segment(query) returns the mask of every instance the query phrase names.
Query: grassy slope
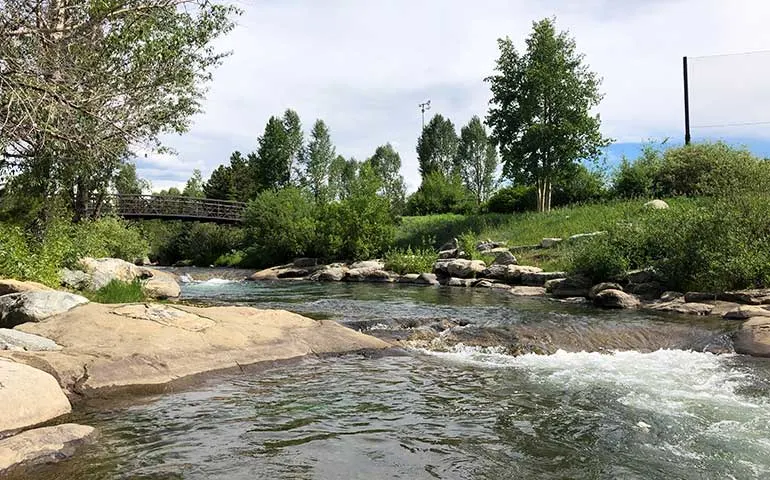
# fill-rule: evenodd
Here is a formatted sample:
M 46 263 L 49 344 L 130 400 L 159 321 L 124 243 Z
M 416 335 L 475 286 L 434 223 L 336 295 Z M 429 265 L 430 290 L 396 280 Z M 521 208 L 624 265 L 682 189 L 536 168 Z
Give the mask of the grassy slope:
M 556 209 L 548 213 L 538 213 L 534 212 L 507 214 L 490 214 L 466 216 L 449 214 L 418 217 L 404 217 L 397 233 L 396 244 L 399 248 L 426 246 L 436 248 L 455 237 L 468 233 L 474 236 L 477 240 L 488 239 L 505 242 L 510 246 L 538 244 L 542 238 L 551 237 L 565 238 L 571 235 L 604 230 L 610 225 L 622 221 L 632 221 L 642 211 L 645 201 L 616 201 L 605 203 Z M 517 252 L 521 264 L 539 265 L 547 269 L 561 269 L 566 267 L 567 250 L 563 248 L 545 250 Z M 696 201 L 687 199 L 671 199 L 666 201 L 673 208 L 685 208 Z

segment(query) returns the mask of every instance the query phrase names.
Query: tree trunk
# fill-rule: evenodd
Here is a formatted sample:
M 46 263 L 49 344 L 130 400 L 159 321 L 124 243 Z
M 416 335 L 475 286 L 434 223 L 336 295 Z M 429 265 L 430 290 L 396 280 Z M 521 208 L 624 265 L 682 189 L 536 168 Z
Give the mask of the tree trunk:
M 537 212 L 542 212 L 544 207 L 544 183 L 541 179 L 537 179 Z
M 550 212 L 551 208 L 552 185 L 550 178 L 546 179 L 545 198 L 544 211 L 546 212 Z

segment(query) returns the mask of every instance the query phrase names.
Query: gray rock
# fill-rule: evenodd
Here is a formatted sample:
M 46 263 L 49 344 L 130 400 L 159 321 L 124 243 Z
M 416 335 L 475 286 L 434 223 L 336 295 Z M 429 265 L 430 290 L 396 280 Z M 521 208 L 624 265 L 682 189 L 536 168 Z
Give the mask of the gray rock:
M 502 281 L 514 285 L 523 283 L 522 282 L 524 275 L 543 272 L 539 267 L 512 265 L 491 265 L 490 267 L 485 269 L 482 273 L 483 277 Z
M 667 302 L 682 298 L 684 295 L 683 293 L 672 291 L 667 291 L 660 295 L 660 300 L 664 302 Z
M 359 282 L 382 282 L 386 283 L 394 281 L 393 277 L 391 277 L 390 273 L 384 270 L 375 268 L 355 268 L 347 271 L 344 278 L 346 281 Z
M 618 290 L 622 290 L 622 288 L 619 284 L 610 282 L 604 282 L 593 286 L 590 290 L 588 296 L 589 299 L 593 299 L 601 292 L 605 290 L 611 290 L 609 289 Z
M 443 250 L 438 253 L 438 258 L 441 259 L 451 259 L 459 257 L 459 253 L 460 253 L 458 249 L 453 249 L 449 250 Z
M 419 278 L 419 274 L 407 274 L 400 276 L 397 280 L 398 283 L 416 283 L 417 279 Z
M 602 308 L 619 309 L 631 309 L 638 308 L 641 304 L 638 298 L 634 296 L 617 289 L 604 289 L 596 294 L 593 300 L 594 305 Z
M 86 298 L 71 293 L 56 291 L 32 291 L 20 293 L 11 294 L 0 297 L 0 327 L 12 328 L 23 323 L 32 322 L 40 322 L 52 316 L 57 315 L 89 302 Z
M 91 281 L 91 275 L 79 270 L 72 270 L 64 268 L 65 269 L 60 270 L 61 285 L 76 290 L 84 290 L 90 287 Z
M 502 249 L 497 252 L 494 251 L 498 249 L 494 249 L 489 251 L 489 253 L 495 253 L 495 259 L 492 263 L 492 265 L 517 265 L 518 263 L 516 257 L 507 249 Z
M 303 258 L 298 258 L 293 261 L 293 266 L 297 268 L 309 268 L 314 267 L 318 265 L 318 258 L 313 258 L 301 257 Z
M 558 243 L 562 242 L 562 238 L 554 237 L 550 237 L 552 238 L 543 238 L 539 244 L 540 248 L 551 248 L 558 244 Z
M 437 261 L 434 266 L 434 273 L 440 276 L 447 277 L 469 278 L 473 278 L 485 270 L 485 264 L 481 261 L 461 259 Z
M 349 268 L 352 270 L 367 269 L 384 270 L 385 266 L 383 262 L 379 260 L 371 260 L 367 261 L 362 261 L 353 263 Z
M 745 320 L 754 317 L 770 317 L 770 310 L 767 309 L 760 306 L 750 305 L 743 305 L 736 308 L 729 310 L 722 315 L 723 319 L 738 320 Z
M 436 275 L 431 273 L 420 273 L 414 283 L 424 285 L 439 285 L 439 283 Z
M 748 319 L 742 326 L 740 330 L 733 335 L 733 342 L 734 348 L 737 353 L 761 357 L 770 357 L 770 318 L 763 316 Z
M 562 279 L 567 277 L 566 272 L 525 272 L 521 275 L 521 279 L 520 283 L 527 286 L 544 286 L 548 281 L 556 279 Z
M 346 267 L 338 266 L 336 267 L 330 266 L 313 274 L 310 279 L 314 281 L 340 281 L 344 278 L 347 271 Z
M 453 250 L 457 250 L 459 247 L 459 243 L 457 238 L 453 238 L 453 239 L 443 245 L 439 248 L 439 251 Z
M 110 258 L 93 258 L 87 257 L 79 260 L 78 264 L 79 268 L 90 276 L 90 280 L 87 289 L 98 290 L 115 280 L 126 282 L 131 282 L 137 278 L 143 278 L 144 269 L 133 264 L 120 259 Z
M 60 350 L 63 348 L 53 341 L 44 337 L 12 329 L 0 328 L 0 350 L 27 351 L 55 351 Z
M 566 278 L 560 281 L 554 280 L 546 282 L 546 289 L 550 284 L 550 293 L 557 298 L 582 297 L 587 297 L 593 284 L 589 278 L 579 275 L 574 275 Z M 552 284 L 551 282 L 558 282 Z
M 650 304 L 646 306 L 647 309 L 655 311 L 691 315 L 709 315 L 715 307 L 712 305 L 694 302 L 686 303 L 679 299 L 671 301 Z
M 659 276 L 653 268 L 632 270 L 625 273 L 618 277 L 619 283 L 630 283 L 637 284 L 641 284 L 653 282 L 660 280 Z
M 647 300 L 652 300 L 659 299 L 661 294 L 666 290 L 659 282 L 651 281 L 652 282 L 640 283 L 631 283 L 623 289 L 627 292 L 636 295 Z
M 543 296 L 546 294 L 546 290 L 544 287 L 528 286 L 516 286 L 511 288 L 510 293 L 515 296 Z
M 505 246 L 504 242 L 494 242 L 488 239 L 485 241 L 477 243 L 476 248 L 477 251 L 482 253 L 491 252 L 489 251 Z
M 473 282 L 472 286 L 476 288 L 492 288 L 494 284 L 493 283 L 492 281 L 482 279 L 477 281 Z
M 457 287 L 470 287 L 473 280 L 469 279 L 453 278 L 448 278 L 450 279 L 446 282 L 448 286 Z
M 718 294 L 714 293 L 704 292 L 687 292 L 684 296 L 684 301 L 689 303 L 690 302 L 694 302 L 717 301 Z
M 770 289 L 748 289 L 750 290 L 731 291 L 725 292 L 718 295 L 718 299 L 720 300 L 745 304 L 754 305 L 765 305 L 770 304 Z
M 307 269 L 303 268 L 286 268 L 278 271 L 276 277 L 280 279 L 303 278 L 309 276 L 311 272 Z
M 669 209 L 669 205 L 664 201 L 662 200 L 656 199 L 645 203 L 644 206 L 645 208 L 658 210 L 663 209 Z
M 52 463 L 64 460 L 73 456 L 77 449 L 89 442 L 96 432 L 93 427 L 74 424 L 63 424 L 29 430 L 5 439 L 0 440 L 0 474 L 13 467 L 20 466 L 28 467 L 37 464 Z

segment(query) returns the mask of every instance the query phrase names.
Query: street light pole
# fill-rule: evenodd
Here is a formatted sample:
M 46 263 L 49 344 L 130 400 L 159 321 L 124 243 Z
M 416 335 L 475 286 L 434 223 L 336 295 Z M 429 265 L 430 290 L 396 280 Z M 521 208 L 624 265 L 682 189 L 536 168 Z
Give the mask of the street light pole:
M 427 100 L 427 101 L 418 105 L 418 107 L 420 107 L 422 115 L 422 127 L 424 131 L 425 124 L 424 120 L 425 116 L 425 112 L 426 110 L 430 110 L 431 106 L 430 105 L 430 100 Z

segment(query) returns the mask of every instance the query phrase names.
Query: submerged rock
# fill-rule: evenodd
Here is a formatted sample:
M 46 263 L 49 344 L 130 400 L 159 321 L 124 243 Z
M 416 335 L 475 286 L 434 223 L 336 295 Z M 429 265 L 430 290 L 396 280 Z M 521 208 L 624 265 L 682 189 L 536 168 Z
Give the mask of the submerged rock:
M 0 404 L 3 412 L 0 416 L 0 437 L 3 433 L 15 431 L 45 422 L 70 412 L 71 408 L 68 400 L 62 391 L 56 379 L 47 373 L 27 365 L 10 361 L 0 358 Z
M 66 292 L 56 291 L 32 291 L 5 295 L 0 297 L 0 327 L 12 328 L 18 325 L 29 322 L 40 322 L 50 317 L 64 313 L 80 305 L 87 304 L 89 300 L 81 296 Z
M 37 464 L 57 462 L 71 457 L 77 449 L 86 443 L 96 434 L 93 427 L 69 423 L 30 430 L 0 441 L 0 473 L 17 466 L 28 466 Z
M 595 305 L 602 308 L 623 309 L 634 309 L 639 307 L 641 303 L 638 298 L 634 296 L 617 289 L 606 289 L 597 293 L 593 299 L 594 306 Z
M 470 287 L 473 281 L 472 279 L 464 279 L 453 277 L 447 281 L 447 285 L 449 286 L 456 287 Z
M 654 311 L 693 315 L 707 315 L 711 314 L 714 307 L 713 305 L 695 302 L 684 302 L 680 299 L 666 302 L 653 303 L 646 306 L 646 308 Z
M 515 296 L 546 296 L 546 290 L 544 287 L 528 286 L 515 286 L 510 289 L 510 293 Z
M 45 285 L 35 282 L 29 281 L 25 282 L 12 279 L 0 279 L 0 296 L 9 294 L 26 292 L 31 291 L 51 291 L 54 290 Z

